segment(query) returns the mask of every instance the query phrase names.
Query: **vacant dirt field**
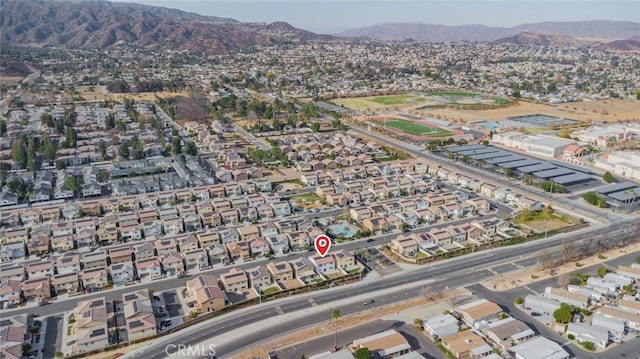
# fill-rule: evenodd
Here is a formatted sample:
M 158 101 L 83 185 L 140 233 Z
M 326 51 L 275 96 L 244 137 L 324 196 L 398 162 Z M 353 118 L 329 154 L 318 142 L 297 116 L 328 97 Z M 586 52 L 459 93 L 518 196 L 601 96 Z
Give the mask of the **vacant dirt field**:
M 444 118 L 463 118 L 469 122 L 492 121 L 504 119 L 508 117 L 524 115 L 537 113 L 586 121 L 588 120 L 614 122 L 632 120 L 640 121 L 640 101 L 634 100 L 600 100 L 600 101 L 566 103 L 565 104 L 551 105 L 539 104 L 521 101 L 514 105 L 503 108 L 487 110 L 432 109 L 419 111 L 419 115 L 426 115 L 430 112 L 433 116 L 438 115 Z
M 0 76 L 0 83 L 7 84 L 13 84 L 21 81 L 25 78 L 21 76 Z
M 77 89 L 81 96 L 88 101 L 103 101 L 106 99 L 121 100 L 125 97 L 133 100 L 142 101 L 148 101 L 152 102 L 155 101 L 155 96 L 163 98 L 183 95 L 184 96 L 188 96 L 188 92 L 172 92 L 166 91 L 151 93 L 115 93 L 103 94 L 101 90 L 100 86 L 79 86 Z
M 568 226 L 567 223 L 558 219 L 538 219 L 536 220 L 532 220 L 525 223 L 526 226 L 530 227 L 539 232 L 551 231 L 562 228 Z
M 539 266 L 534 268 L 527 268 L 499 276 L 494 277 L 493 279 L 484 281 L 483 284 L 488 288 L 498 291 L 508 290 L 517 286 L 521 286 L 552 277 L 558 277 L 558 287 L 566 285 L 569 273 L 578 270 L 582 267 L 586 267 L 601 263 L 607 260 L 616 258 L 626 254 L 640 251 L 640 243 L 635 242 L 623 249 L 613 249 L 579 260 L 580 268 L 576 267 L 576 262 L 570 262 L 555 268 L 553 276 L 550 270 Z

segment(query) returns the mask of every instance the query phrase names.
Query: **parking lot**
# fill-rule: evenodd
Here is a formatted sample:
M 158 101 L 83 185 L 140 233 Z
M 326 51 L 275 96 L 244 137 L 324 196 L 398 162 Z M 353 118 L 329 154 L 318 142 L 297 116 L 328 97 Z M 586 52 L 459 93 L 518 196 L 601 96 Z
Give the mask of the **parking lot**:
M 366 263 L 371 269 L 375 271 L 382 276 L 398 272 L 402 270 L 397 264 L 383 253 L 379 251 L 375 248 L 368 248 L 361 251 L 358 257 Z

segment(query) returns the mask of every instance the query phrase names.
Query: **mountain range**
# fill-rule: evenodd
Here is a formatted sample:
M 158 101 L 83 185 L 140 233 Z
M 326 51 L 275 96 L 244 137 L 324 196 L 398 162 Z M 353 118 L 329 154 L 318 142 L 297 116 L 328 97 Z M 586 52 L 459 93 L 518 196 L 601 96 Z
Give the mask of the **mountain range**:
M 15 45 L 36 47 L 53 46 L 65 46 L 71 48 L 105 48 L 122 43 L 151 48 L 197 51 L 212 54 L 218 54 L 254 48 L 263 45 L 294 43 L 318 39 L 336 39 L 328 35 L 320 35 L 294 27 L 284 22 L 266 23 L 244 23 L 233 19 L 199 15 L 195 13 L 161 7 L 101 0 L 0 0 L 0 44 L 5 45 Z M 640 51 L 640 24 L 632 22 L 598 21 L 578 22 L 546 22 L 520 25 L 510 28 L 470 25 L 454 26 L 404 23 L 384 24 L 346 31 L 338 34 L 339 38 L 366 38 L 402 41 L 411 39 L 415 41 L 489 41 L 495 44 L 593 46 L 600 50 Z
M 3 44 L 30 46 L 66 46 L 72 48 L 104 48 L 120 43 L 126 43 L 151 48 L 158 47 L 182 50 L 191 50 L 214 54 L 240 50 L 262 45 L 302 41 L 329 36 L 316 34 L 279 22 L 270 24 L 258 23 L 242 23 L 232 19 L 201 15 L 174 9 L 136 4 L 95 0 L 87 1 L 33 0 L 3 0 L 0 6 L 1 40 Z
M 522 33 L 555 34 L 564 35 L 576 38 L 586 38 L 608 40 L 619 40 L 640 37 L 640 23 L 621 21 L 612 21 L 599 20 L 595 21 L 563 22 L 545 22 L 519 25 L 511 28 L 499 27 L 493 27 L 482 25 L 463 25 L 457 26 L 411 23 L 394 23 L 382 24 L 343 31 L 337 36 L 356 38 L 368 38 L 380 40 L 401 41 L 409 40 L 429 42 L 452 41 L 494 41 Z

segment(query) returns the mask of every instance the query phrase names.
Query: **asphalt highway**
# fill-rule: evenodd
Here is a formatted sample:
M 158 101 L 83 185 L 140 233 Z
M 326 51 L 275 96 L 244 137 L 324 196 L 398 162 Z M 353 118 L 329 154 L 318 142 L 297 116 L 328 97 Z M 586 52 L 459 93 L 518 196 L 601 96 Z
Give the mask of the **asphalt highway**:
M 368 309 L 372 306 L 379 306 L 450 288 L 458 288 L 481 281 L 495 274 L 486 268 L 510 262 L 545 250 L 556 254 L 560 253 L 560 245 L 563 240 L 579 241 L 588 237 L 624 235 L 628 222 L 618 222 L 608 226 L 561 235 L 516 246 L 496 248 L 490 251 L 480 252 L 427 266 L 400 275 L 312 293 L 297 298 L 280 300 L 263 304 L 257 307 L 239 311 L 219 318 L 205 331 L 193 331 L 188 328 L 171 338 L 171 343 L 194 345 L 223 334 L 231 330 L 251 325 L 263 319 L 274 318 L 284 313 L 294 312 L 312 306 L 310 299 L 317 305 L 335 302 L 367 294 L 375 301 L 370 305 L 364 307 L 359 300 L 338 308 L 344 316 Z M 315 313 L 277 324 L 269 329 L 246 335 L 226 343 L 222 343 L 216 347 L 217 356 L 221 358 L 228 357 L 233 353 L 265 339 L 304 327 L 327 320 L 330 313 Z M 144 348 L 143 357 L 148 358 L 162 358 L 166 357 L 165 346 L 153 344 Z M 428 286 L 415 286 L 415 282 L 433 279 Z M 396 292 L 376 295 L 377 291 L 388 291 L 389 288 L 398 288 Z M 625 235 L 634 235 L 627 231 Z

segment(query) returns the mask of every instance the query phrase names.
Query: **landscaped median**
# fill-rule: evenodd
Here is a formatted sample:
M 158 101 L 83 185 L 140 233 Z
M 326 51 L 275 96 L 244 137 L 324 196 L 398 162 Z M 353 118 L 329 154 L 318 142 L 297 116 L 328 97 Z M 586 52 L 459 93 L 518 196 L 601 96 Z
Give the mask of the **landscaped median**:
M 421 265 L 434 262 L 442 259 L 451 258 L 475 252 L 498 247 L 520 244 L 531 241 L 562 233 L 566 233 L 578 230 L 587 227 L 589 223 L 578 223 L 573 225 L 547 231 L 543 233 L 533 233 L 505 239 L 488 242 L 484 242 L 473 246 L 467 246 L 463 248 L 457 248 L 446 251 L 439 251 L 432 255 L 428 255 L 420 251 L 413 257 L 406 257 L 399 254 L 392 250 L 389 245 L 385 244 L 381 250 L 388 256 L 398 261 L 414 264 Z

